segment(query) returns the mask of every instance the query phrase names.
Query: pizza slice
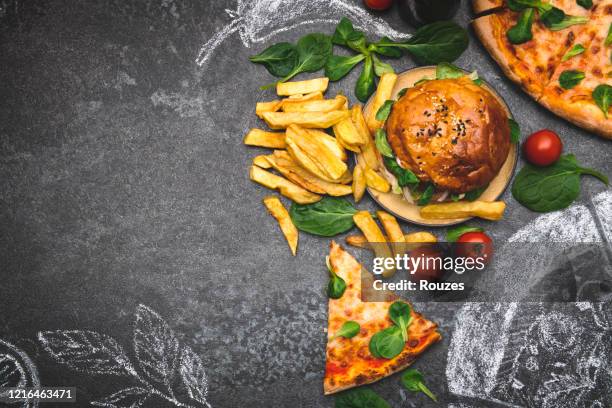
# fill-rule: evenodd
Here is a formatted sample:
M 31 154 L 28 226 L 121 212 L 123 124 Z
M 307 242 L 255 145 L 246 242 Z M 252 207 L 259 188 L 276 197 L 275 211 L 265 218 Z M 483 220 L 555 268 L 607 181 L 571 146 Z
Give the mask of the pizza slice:
M 584 128 L 591 130 L 608 138 L 612 138 L 612 118 L 608 118 L 596 103 L 593 97 L 594 90 L 600 85 L 606 84 L 612 87 L 612 44 L 606 45 L 606 39 L 609 33 L 612 22 L 612 0 L 607 0 L 594 6 L 589 25 L 575 40 L 564 59 L 556 68 L 547 87 L 543 91 L 540 103 L 558 115 Z
M 541 22 L 539 18 L 535 18 L 532 27 L 532 39 L 521 44 L 512 44 L 507 35 L 508 30 L 515 26 L 519 20 L 521 13 L 505 8 L 496 13 L 476 18 L 473 22 L 475 32 L 485 47 L 510 79 L 522 86 L 524 90 L 535 98 L 539 98 L 561 59 L 576 37 L 584 28 L 587 24 L 573 25 L 558 31 L 552 31 Z M 549 3 L 564 11 L 567 15 L 578 16 L 588 16 L 590 11 L 577 5 L 576 0 L 554 0 Z M 474 7 L 477 11 L 490 6 L 489 1 L 481 0 L 474 0 Z
M 370 339 L 376 333 L 393 325 L 389 315 L 389 307 L 397 298 L 393 295 L 388 297 L 389 301 L 375 302 L 362 302 L 361 297 L 361 265 L 349 254 L 333 241 L 330 246 L 329 262 L 333 271 L 346 282 L 346 289 L 341 298 L 329 300 L 328 325 L 328 341 L 326 351 L 326 367 L 324 381 L 324 394 L 332 394 L 353 387 L 377 381 L 407 367 L 431 345 L 441 339 L 436 324 L 426 319 L 418 313 L 411 311 L 412 320 L 408 328 L 408 339 L 401 353 L 392 359 L 377 358 L 372 355 L 369 348 Z M 361 326 L 358 334 L 351 338 L 334 337 L 342 325 L 348 321 L 355 321 Z

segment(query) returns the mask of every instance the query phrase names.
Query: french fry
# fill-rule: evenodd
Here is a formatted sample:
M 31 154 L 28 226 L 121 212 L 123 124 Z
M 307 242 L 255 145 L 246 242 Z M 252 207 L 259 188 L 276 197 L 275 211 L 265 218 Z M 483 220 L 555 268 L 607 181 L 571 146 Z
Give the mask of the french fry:
M 368 114 L 366 118 L 366 122 L 371 134 L 373 134 L 377 129 L 382 128 L 383 122 L 376 119 L 376 114 L 385 101 L 391 99 L 393 89 L 397 79 L 397 75 L 394 73 L 384 73 L 381 77 L 375 94 L 370 107 Z
M 278 150 L 272 156 L 266 156 L 268 162 L 281 174 L 294 183 L 314 193 L 323 194 L 328 194 L 332 196 L 341 196 L 351 194 L 351 187 L 346 185 L 331 183 L 319 178 L 305 169 L 299 166 L 291 157 L 287 152 Z
M 365 174 L 366 182 L 367 186 L 381 192 L 385 193 L 389 192 L 391 187 L 388 181 L 375 171 L 370 168 L 365 169 Z
M 377 215 L 378 219 L 382 224 L 386 234 L 386 236 L 390 242 L 393 249 L 394 254 L 401 254 L 405 253 L 406 247 L 405 242 L 404 235 L 398 222 L 396 218 L 390 214 L 384 211 L 377 211 Z
M 288 96 L 296 94 L 306 94 L 319 91 L 321 92 L 325 92 L 328 86 L 329 78 L 325 77 L 302 81 L 282 82 L 277 83 L 276 91 L 279 96 Z
M 308 134 L 309 133 L 328 148 L 333 152 L 336 157 L 343 161 L 347 161 L 348 157 L 344 148 L 340 142 L 337 139 L 323 131 L 316 129 L 307 129 Z
M 276 190 L 284 196 L 299 204 L 307 204 L 319 201 L 322 197 L 321 196 L 310 192 L 304 189 L 284 178 L 269 172 L 256 166 L 251 166 L 249 174 L 251 180 L 271 189 Z
M 272 167 L 272 166 L 268 160 L 266 155 L 259 155 L 253 158 L 253 164 L 259 167 L 264 169 L 268 169 Z
M 281 102 L 281 110 L 285 112 L 327 112 L 337 110 L 343 110 L 347 98 L 342 97 L 342 98 L 337 97 L 334 99 L 312 100 L 308 101 L 295 101 Z
M 322 112 L 262 112 L 262 118 L 271 129 L 284 129 L 292 124 L 296 124 L 306 128 L 328 128 L 351 115 L 348 110 L 334 110 L 336 111 Z
M 285 138 L 286 136 L 284 132 L 270 132 L 255 128 L 250 130 L 245 137 L 243 142 L 247 145 L 279 149 L 283 149 L 286 148 Z
M 376 244 L 371 246 L 375 253 L 376 257 L 383 258 L 392 258 L 392 253 L 387 243 L 387 241 L 384 235 L 368 211 L 359 211 L 353 215 L 353 219 L 358 228 L 362 231 L 367 240 L 371 244 Z M 383 276 L 386 277 L 392 276 L 395 272 L 395 268 L 391 269 L 387 269 L 383 272 Z
M 404 235 L 404 239 L 407 244 L 428 243 L 434 243 L 438 242 L 436 237 L 431 233 L 422 231 Z M 347 244 L 356 247 L 366 249 L 371 249 L 367 239 L 364 235 L 350 235 L 352 236 L 347 236 L 345 240 Z
M 318 139 L 305 129 L 297 125 L 290 125 L 287 129 L 285 142 L 293 149 L 298 149 L 305 153 L 312 162 L 325 176 L 333 181 L 340 179 L 348 169 L 347 165 L 342 160 L 335 156 L 334 152 Z
M 302 101 L 315 100 L 319 100 L 323 99 L 323 92 L 319 91 L 318 91 L 306 94 L 297 94 L 288 96 L 288 98 L 282 100 L 284 104 L 285 103 L 288 103 Z
M 449 219 L 462 218 L 474 216 L 489 220 L 500 220 L 503 216 L 506 205 L 503 201 L 488 202 L 482 201 L 476 201 L 470 202 L 462 201 L 445 203 L 433 204 L 425 206 L 420 209 L 420 214 L 423 218 L 430 219 Z
M 256 114 L 259 118 L 263 118 L 262 117 L 263 112 L 274 112 L 278 111 L 281 107 L 282 105 L 282 101 L 278 100 L 273 100 L 275 101 L 263 102 L 257 102 L 256 107 Z
M 366 185 L 366 181 L 364 172 L 362 168 L 359 164 L 355 164 L 353 171 L 353 181 L 352 186 L 353 196 L 356 203 L 361 200 L 365 192 Z
M 367 143 L 367 140 L 362 140 L 361 136 L 351 118 L 346 118 L 333 126 L 334 133 L 336 137 L 340 142 L 344 146 L 348 149 L 354 152 L 358 153 L 361 151 L 360 147 Z
M 278 222 L 282 232 L 286 239 L 293 255 L 296 255 L 298 243 L 298 231 L 291 219 L 288 212 L 277 196 L 268 196 L 263 199 L 264 204 L 270 213 Z

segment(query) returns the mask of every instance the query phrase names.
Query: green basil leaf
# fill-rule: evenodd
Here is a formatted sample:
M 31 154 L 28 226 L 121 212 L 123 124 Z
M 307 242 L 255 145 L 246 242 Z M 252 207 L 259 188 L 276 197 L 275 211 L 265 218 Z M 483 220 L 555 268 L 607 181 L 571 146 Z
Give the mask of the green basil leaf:
M 313 72 L 323 68 L 329 58 L 332 54 L 332 43 L 329 36 L 319 33 L 312 33 L 303 37 L 298 40 L 296 48 L 298 55 L 298 62 L 292 71 L 281 80 L 283 82 L 302 72 Z
M 349 339 L 356 336 L 360 331 L 360 326 L 357 322 L 348 320 L 344 323 L 330 340 L 336 338 L 341 337 Z
M 362 71 L 356 83 L 355 88 L 355 95 L 360 101 L 365 103 L 368 99 L 375 91 L 375 77 L 373 69 L 373 64 L 371 56 L 367 56 L 365 60 L 364 66 Z
M 440 80 L 441 79 L 451 79 L 460 78 L 466 75 L 464 71 L 452 64 L 444 62 L 437 65 L 436 68 L 436 79 Z
M 353 25 L 351 21 L 347 18 L 343 17 L 338 24 L 332 37 L 332 43 L 339 45 L 346 46 L 348 38 L 354 31 Z
M 392 45 L 396 43 L 387 37 L 382 37 L 377 43 L 371 44 L 368 48 L 369 50 L 374 52 L 380 55 L 391 58 L 400 58 L 402 55 L 402 50 L 394 47 L 385 47 L 385 45 Z
M 574 25 L 579 25 L 586 24 L 589 20 L 589 18 L 585 16 L 574 16 L 566 15 L 562 21 L 557 23 L 553 23 L 547 27 L 552 31 L 559 31 Z
M 593 4 L 592 0 L 577 0 L 577 4 L 582 7 L 586 9 L 590 9 L 593 5 Z
M 360 31 L 354 31 L 347 37 L 347 46 L 353 50 L 357 52 L 362 53 L 368 55 L 367 45 L 367 41 L 364 33 Z
M 540 15 L 540 20 L 545 26 L 550 27 L 556 24 L 560 23 L 565 19 L 566 15 L 564 11 L 556 7 L 552 7 L 551 9 L 545 12 Z
M 370 341 L 370 351 L 375 350 L 372 354 L 387 359 L 392 359 L 401 353 L 405 346 L 405 342 L 400 327 L 396 326 L 392 326 L 374 334 Z
M 539 0 L 507 0 L 508 6 L 511 10 L 516 11 L 522 11 L 528 8 L 536 9 L 542 14 L 554 7 L 549 3 Z
M 270 46 L 259 54 L 249 57 L 250 61 L 255 63 L 262 64 L 269 72 L 271 74 L 278 77 L 283 77 L 289 74 L 294 68 L 297 63 L 298 55 L 295 46 L 286 42 L 282 42 Z
M 325 75 L 332 81 L 336 81 L 340 79 L 349 73 L 357 64 L 365 59 L 365 55 L 361 54 L 355 55 L 350 57 L 333 55 L 329 58 L 325 66 Z
M 460 236 L 468 232 L 482 232 L 483 230 L 482 228 L 465 225 L 462 225 L 452 228 L 447 231 L 446 238 L 447 242 L 456 242 Z
M 329 298 L 334 299 L 340 299 L 343 295 L 345 291 L 347 286 L 345 281 L 335 273 L 333 269 L 329 260 L 329 255 L 324 259 L 326 259 L 326 263 L 330 277 L 327 288 L 327 294 Z
M 597 105 L 603 112 L 606 118 L 608 117 L 608 112 L 609 108 L 612 103 L 612 86 L 606 84 L 602 84 L 597 86 L 592 93 L 592 96 Z
M 383 104 L 378 110 L 375 116 L 376 120 L 381 121 L 386 121 L 391 112 L 393 106 L 395 101 L 393 100 L 386 100 Z
M 514 119 L 510 118 L 509 117 L 510 134 L 511 142 L 514 143 L 519 143 L 521 134 L 519 125 Z
M 417 201 L 418 206 L 424 206 L 428 204 L 431 200 L 435 191 L 435 188 L 433 184 L 429 184 L 420 196 Z
M 522 11 L 519 18 L 518 22 L 505 33 L 510 43 L 517 45 L 530 41 L 533 38 L 532 33 L 532 27 L 534 19 L 535 13 L 534 9 L 529 8 Z
M 389 310 L 389 314 L 390 318 L 401 330 L 402 335 L 404 342 L 408 341 L 408 336 L 407 331 L 412 319 L 410 306 L 406 302 L 396 301 L 390 306 Z
M 420 182 L 417 176 L 411 171 L 403 168 L 398 164 L 394 158 L 383 157 L 383 159 L 385 166 L 397 179 L 400 187 L 415 186 Z
M 335 408 L 392 408 L 389 404 L 377 394 L 369 388 L 359 387 L 338 394 L 335 398 Z
M 401 378 L 401 382 L 404 387 L 408 390 L 414 392 L 422 392 L 426 394 L 429 398 L 436 402 L 437 402 L 436 396 L 425 386 L 424 381 L 423 375 L 419 371 L 415 369 L 407 369 L 403 374 Z
M 384 129 L 381 128 L 376 130 L 375 135 L 375 145 L 381 155 L 385 157 L 392 158 L 394 157 L 392 149 L 388 142 L 386 133 Z
M 488 187 L 488 185 L 469 191 L 466 193 L 464 198 L 468 201 L 473 201 L 477 200 Z
M 434 65 L 443 62 L 451 62 L 457 59 L 467 48 L 469 40 L 466 30 L 455 23 L 450 21 L 444 21 L 440 22 L 436 22 L 420 27 L 408 41 L 401 43 L 397 43 L 393 46 L 407 50 L 418 64 L 423 65 Z
M 605 46 L 610 46 L 612 43 L 612 22 L 609 27 L 608 33 L 606 37 L 605 42 L 604 41 Z
M 385 73 L 394 73 L 394 70 L 390 64 L 385 63 L 381 61 L 374 55 L 372 55 L 372 58 L 374 66 L 374 71 L 376 75 L 380 77 L 381 76 Z
M 343 233 L 354 227 L 353 216 L 357 211 L 350 202 L 345 199 L 333 197 L 325 197 L 316 203 L 308 204 L 302 204 L 292 203 L 290 210 L 290 216 L 294 224 L 299 230 L 316 235 L 330 237 Z
M 566 61 L 573 57 L 582 53 L 586 50 L 582 44 L 576 44 L 562 57 L 561 61 Z
M 565 70 L 560 74 L 559 79 L 559 83 L 562 88 L 566 89 L 570 89 L 574 87 L 580 83 L 585 77 L 584 72 L 576 70 Z

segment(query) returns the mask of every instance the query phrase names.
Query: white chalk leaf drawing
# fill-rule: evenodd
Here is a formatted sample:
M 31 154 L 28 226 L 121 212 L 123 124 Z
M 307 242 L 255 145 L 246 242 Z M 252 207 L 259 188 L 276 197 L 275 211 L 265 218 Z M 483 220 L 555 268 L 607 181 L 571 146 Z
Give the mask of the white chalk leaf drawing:
M 138 364 L 133 364 L 115 339 L 97 332 L 77 330 L 39 332 L 38 337 L 44 348 L 55 360 L 77 371 L 102 375 L 127 375 L 139 385 L 126 388 L 90 403 L 95 406 L 115 408 L 136 408 L 149 406 L 159 406 L 159 398 L 178 408 L 212 408 L 207 400 L 208 392 L 208 382 L 202 360 L 189 346 L 181 345 L 173 331 L 162 317 L 147 306 L 139 305 L 136 311 L 133 340 L 134 352 Z
M 173 331 L 159 315 L 146 306 L 140 305 L 137 310 L 136 315 L 136 320 L 134 332 L 134 343 L 136 355 L 141 369 L 149 380 L 155 383 L 162 384 L 172 393 L 171 386 L 179 354 L 179 343 Z
M 189 397 L 205 405 L 208 392 L 208 380 L 200 357 L 189 347 L 185 346 L 182 351 L 180 360 L 179 369 L 183 385 L 186 387 Z
M 99 401 L 94 401 L 90 404 L 94 406 L 113 408 L 138 408 L 142 406 L 146 400 L 151 394 L 148 390 L 138 387 L 131 387 L 119 391 Z
M 91 331 L 74 330 L 76 331 L 51 331 L 39 333 L 39 339 L 46 351 L 59 361 L 78 371 L 102 374 L 129 375 L 135 371 L 120 345 L 111 337 Z
M 40 387 L 40 382 L 37 369 L 33 362 L 27 354 L 16 346 L 1 339 L 0 340 L 0 406 L 4 406 L 5 403 L 12 407 L 19 408 L 37 408 L 39 405 L 39 400 L 15 400 L 7 402 L 8 392 L 5 388 L 15 387 L 20 388 L 33 387 L 35 388 Z

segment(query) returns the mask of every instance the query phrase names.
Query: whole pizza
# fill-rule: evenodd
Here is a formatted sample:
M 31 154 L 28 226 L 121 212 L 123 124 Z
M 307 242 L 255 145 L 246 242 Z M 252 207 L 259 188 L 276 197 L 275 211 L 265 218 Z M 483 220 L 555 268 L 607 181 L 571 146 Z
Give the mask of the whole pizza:
M 554 0 L 547 2 L 536 0 L 473 0 L 474 11 L 482 15 L 474 20 L 473 25 L 476 33 L 486 48 L 508 77 L 517 83 L 538 102 L 556 114 L 582 127 L 607 138 L 612 138 L 612 120 L 608 115 L 612 94 L 612 35 L 611 31 L 612 15 L 612 0 Z

